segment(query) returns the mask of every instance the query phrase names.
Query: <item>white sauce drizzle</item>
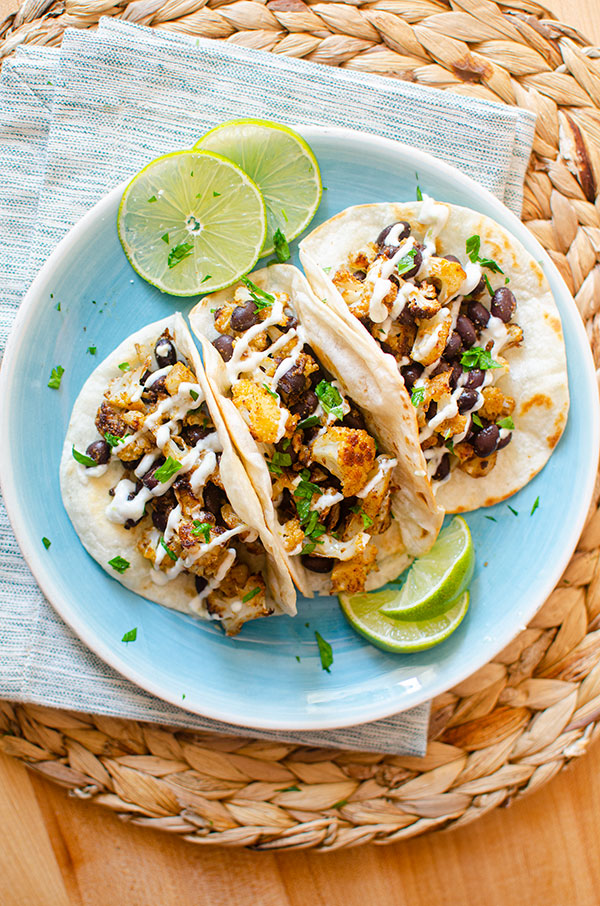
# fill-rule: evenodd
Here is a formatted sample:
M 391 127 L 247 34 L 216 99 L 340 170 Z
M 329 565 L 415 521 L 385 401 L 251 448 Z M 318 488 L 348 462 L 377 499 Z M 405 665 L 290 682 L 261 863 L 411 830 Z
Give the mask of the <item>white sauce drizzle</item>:
M 385 475 L 389 471 L 397 465 L 397 459 L 389 457 L 385 455 L 377 457 L 376 462 L 378 467 L 376 472 L 370 480 L 365 485 L 361 490 L 356 493 L 356 496 L 360 498 L 365 498 L 377 485 Z

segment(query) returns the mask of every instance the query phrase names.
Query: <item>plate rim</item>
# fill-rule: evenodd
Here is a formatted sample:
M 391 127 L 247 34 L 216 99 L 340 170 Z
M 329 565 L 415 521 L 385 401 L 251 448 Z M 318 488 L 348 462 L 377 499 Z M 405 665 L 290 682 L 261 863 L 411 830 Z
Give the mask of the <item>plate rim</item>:
M 235 727 L 285 731 L 337 729 L 386 718 L 422 704 L 463 681 L 493 659 L 518 633 L 520 627 L 514 627 L 494 639 L 491 656 L 487 648 L 484 656 L 470 660 L 468 667 L 455 669 L 452 680 L 437 678 L 430 686 L 403 693 L 401 701 L 394 699 L 379 707 L 373 706 L 367 716 L 335 718 L 307 714 L 303 721 L 271 720 L 267 717 L 245 722 L 239 712 L 216 710 L 209 706 L 182 706 L 181 700 L 132 666 L 118 650 L 112 648 L 87 627 L 86 619 L 73 611 L 47 572 L 42 558 L 19 511 L 19 504 L 12 463 L 11 444 L 1 444 L 0 449 L 0 484 L 9 520 L 22 553 L 43 594 L 58 615 L 85 645 L 113 669 L 140 688 L 184 711 L 227 723 Z M 463 172 L 430 154 L 395 140 L 347 128 L 295 124 L 291 126 L 310 143 L 312 137 L 359 141 L 399 155 L 416 170 L 424 164 L 472 192 L 475 188 L 488 216 L 499 220 L 540 262 L 546 275 L 551 275 L 561 288 L 562 303 L 572 307 L 573 325 L 580 352 L 585 350 L 579 361 L 589 387 L 597 388 L 596 372 L 588 337 L 574 299 L 556 267 L 543 247 L 520 220 L 487 189 Z M 27 324 L 35 314 L 38 292 L 88 227 L 107 216 L 130 180 L 124 180 L 102 197 L 62 238 L 38 272 L 23 298 L 10 331 L 0 371 L 0 436 L 9 437 L 10 396 L 8 392 Z M 592 454 L 589 458 L 583 496 L 562 554 L 545 573 L 536 593 L 520 612 L 520 622 L 527 624 L 547 599 L 571 558 L 584 526 L 597 475 L 600 444 L 600 408 L 596 407 L 589 415 L 587 436 Z

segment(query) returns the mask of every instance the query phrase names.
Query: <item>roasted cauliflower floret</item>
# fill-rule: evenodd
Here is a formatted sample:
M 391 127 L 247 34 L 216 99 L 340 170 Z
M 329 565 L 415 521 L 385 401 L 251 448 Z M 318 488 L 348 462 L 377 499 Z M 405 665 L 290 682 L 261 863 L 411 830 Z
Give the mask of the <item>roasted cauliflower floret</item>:
M 372 521 L 371 525 L 365 526 L 363 530 L 371 534 L 379 534 L 386 530 L 391 520 L 390 510 L 391 494 L 392 468 L 382 474 L 379 480 L 364 498 L 360 499 L 361 508 L 366 517 Z M 386 457 L 379 457 L 377 461 L 378 463 Z
M 312 459 L 326 468 L 342 482 L 344 496 L 352 496 L 364 487 L 375 460 L 376 452 L 375 441 L 365 430 L 331 426 L 322 434 L 317 436 L 311 446 Z
M 446 439 L 455 435 L 462 434 L 465 430 L 467 422 L 467 416 L 460 414 L 456 414 L 456 415 L 443 421 L 435 430 L 440 435 Z
M 232 303 L 228 302 L 215 312 L 214 323 L 215 329 L 222 334 L 226 334 L 230 332 L 230 321 L 232 312 L 236 306 Z
M 273 615 L 274 610 L 265 601 L 264 582 L 258 574 L 249 577 L 245 585 L 241 588 L 233 599 L 224 596 L 222 592 L 223 582 L 219 589 L 210 593 L 207 597 L 206 604 L 207 611 L 214 617 L 219 619 L 228 636 L 234 636 L 239 632 L 244 623 L 257 618 Z M 256 588 L 260 589 L 255 595 L 244 602 L 243 597 L 250 595 Z
M 419 322 L 417 334 L 412 351 L 412 358 L 421 364 L 427 366 L 438 360 L 443 353 L 450 333 L 452 321 L 452 315 L 448 308 L 441 308 L 433 317 Z
M 338 271 L 333 277 L 333 282 L 348 306 L 352 314 L 359 318 L 368 316 L 369 312 L 369 307 L 370 295 L 363 282 L 352 274 L 346 271 Z
M 413 316 L 418 319 L 431 319 L 436 313 L 440 311 L 442 304 L 435 287 L 431 283 L 424 282 L 419 286 L 410 291 L 407 302 L 408 309 Z
M 247 424 L 254 439 L 264 443 L 276 443 L 280 437 L 281 410 L 278 399 L 271 394 L 267 389 L 247 379 L 240 379 L 232 388 L 233 401 Z
M 427 280 L 439 288 L 439 296 L 442 303 L 457 294 L 466 277 L 466 273 L 458 262 L 452 262 L 440 257 L 432 256 L 427 263 Z
M 385 352 L 392 354 L 395 358 L 399 360 L 406 356 L 410 356 L 411 351 L 416 337 L 417 329 L 415 325 L 403 325 L 396 321 L 392 325 L 389 333 L 385 337 L 381 332 L 381 326 L 374 323 L 371 329 L 372 335 L 381 342 L 382 347 Z
M 165 387 L 169 395 L 173 396 L 177 394 L 179 387 L 182 383 L 188 383 L 197 384 L 197 379 L 195 375 L 187 366 L 180 362 L 176 362 L 165 377 Z
M 305 535 L 300 525 L 300 521 L 296 518 L 293 518 L 284 523 L 280 528 L 282 535 L 284 547 L 289 554 L 303 543 Z
M 369 242 L 357 251 L 350 254 L 348 260 L 348 266 L 353 270 L 361 270 L 366 271 L 375 259 L 378 253 L 378 249 L 374 242 Z
M 354 594 L 364 591 L 367 574 L 374 567 L 377 554 L 377 550 L 373 544 L 369 544 L 363 551 L 348 560 L 336 562 L 331 573 L 331 594 L 343 593 Z
M 500 419 L 510 416 L 514 410 L 515 406 L 515 400 L 509 396 L 505 396 L 499 388 L 492 386 L 482 388 L 482 393 L 484 400 L 484 404 L 477 414 L 486 418 L 492 422 L 496 422 Z
M 145 408 L 144 404 L 141 399 L 132 401 L 132 397 L 137 395 L 140 389 L 140 378 L 142 377 L 143 365 L 134 370 L 128 371 L 124 371 L 123 374 L 111 380 L 107 389 L 104 394 L 107 403 L 114 408 L 124 410 L 128 409 L 143 412 Z

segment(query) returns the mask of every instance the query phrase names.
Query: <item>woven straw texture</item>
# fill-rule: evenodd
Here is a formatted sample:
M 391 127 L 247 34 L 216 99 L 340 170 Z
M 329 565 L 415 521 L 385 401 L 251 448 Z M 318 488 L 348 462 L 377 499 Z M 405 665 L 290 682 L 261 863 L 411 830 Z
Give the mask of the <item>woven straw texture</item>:
M 542 785 L 600 734 L 600 490 L 597 484 L 590 516 L 576 552 L 561 581 L 533 621 L 498 657 L 456 688 L 434 699 L 427 756 L 416 758 L 314 748 L 170 730 L 134 722 L 0 703 L 0 751 L 18 758 L 81 798 L 92 800 L 120 814 L 125 820 L 175 833 L 192 842 L 271 849 L 317 848 L 326 851 L 368 842 L 389 843 L 430 830 L 461 825 Z M 538 114 L 534 149 L 526 180 L 523 220 L 546 248 L 573 294 L 586 326 L 596 364 L 600 366 L 600 154 L 600 51 L 532 0 L 390 0 L 306 3 L 301 0 L 118 0 L 27 0 L 0 25 L 0 58 L 10 55 L 20 43 L 59 44 L 65 27 L 93 28 L 102 15 L 117 16 L 153 27 L 224 40 L 333 65 L 399 78 L 530 109 Z

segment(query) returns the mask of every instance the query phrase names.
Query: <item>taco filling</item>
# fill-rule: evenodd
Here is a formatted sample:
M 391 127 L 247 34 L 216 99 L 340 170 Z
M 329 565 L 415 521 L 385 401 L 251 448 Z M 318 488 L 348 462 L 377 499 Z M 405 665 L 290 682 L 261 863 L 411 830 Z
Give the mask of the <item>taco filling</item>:
M 351 313 L 365 326 L 384 352 L 395 358 L 417 413 L 420 444 L 427 462 L 429 477 L 435 482 L 445 482 L 455 467 L 476 478 L 488 475 L 494 467 L 497 457 L 511 441 L 515 400 L 495 386 L 500 378 L 509 372 L 509 364 L 502 354 L 523 342 L 523 332 L 518 323 L 518 302 L 503 271 L 493 259 L 485 257 L 478 234 L 469 237 L 460 255 L 437 255 L 436 237 L 448 218 L 449 208 L 426 197 L 419 213 L 417 236 L 407 221 L 392 222 L 365 245 L 348 255 L 346 262 L 329 275 Z
M 122 373 L 109 382 L 94 421 L 98 432 L 84 452 L 72 450 L 88 480 L 102 476 L 112 462 L 122 466 L 121 478 L 108 490 L 104 518 L 135 533 L 135 547 L 148 562 L 153 583 L 162 587 L 184 573 L 194 580 L 196 594 L 190 602 L 190 610 L 221 622 L 228 634 L 236 634 L 244 622 L 274 612 L 266 600 L 265 579 L 256 564 L 265 552 L 257 531 L 240 518 L 231 505 L 220 474 L 222 447 L 192 364 L 177 349 L 172 335 L 167 327 L 145 350 L 136 343 L 138 365 L 125 362 L 118 366 Z
M 266 292 L 246 278 L 226 303 L 213 310 L 215 330 L 219 333 L 212 343 L 223 360 L 233 402 L 257 444 L 270 472 L 272 487 L 271 494 L 284 547 L 290 556 L 299 557 L 304 568 L 314 573 L 330 574 L 331 593 L 363 591 L 368 573 L 374 568 L 378 550 L 373 538 L 387 531 L 392 523 L 391 500 L 395 488 L 393 470 L 398 460 L 378 446 L 377 439 L 366 425 L 360 410 L 323 366 L 307 339 L 287 291 Z

